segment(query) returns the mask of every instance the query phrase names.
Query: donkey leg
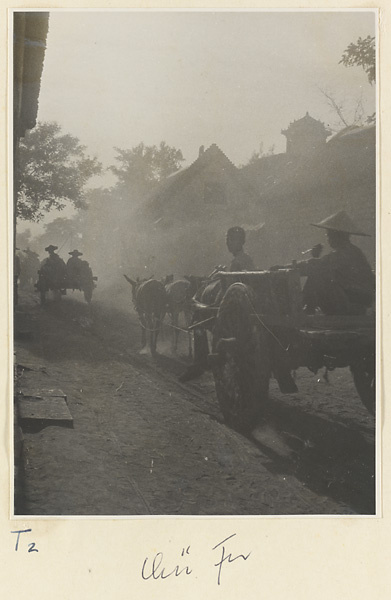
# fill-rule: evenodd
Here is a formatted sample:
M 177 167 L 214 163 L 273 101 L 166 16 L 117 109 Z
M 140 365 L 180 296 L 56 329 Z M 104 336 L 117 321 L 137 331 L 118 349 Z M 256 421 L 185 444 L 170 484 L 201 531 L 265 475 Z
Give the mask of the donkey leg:
M 174 327 L 173 332 L 173 353 L 175 354 L 177 353 L 178 341 L 179 329 L 178 331 L 179 317 L 179 313 L 176 311 L 173 315 L 173 323 Z
M 192 341 L 192 334 L 190 330 L 188 333 L 188 354 L 189 358 L 193 358 Z M 187 312 L 185 312 L 185 318 L 186 328 L 188 329 L 191 324 L 192 318 L 192 317 L 191 313 Z
M 158 316 L 154 314 L 152 314 L 150 320 L 150 345 L 152 357 L 156 355 L 156 350 L 158 333 L 160 325 L 160 322 Z
M 141 327 L 141 341 L 142 347 L 143 349 L 146 345 L 146 319 L 144 314 L 141 314 L 139 315 Z

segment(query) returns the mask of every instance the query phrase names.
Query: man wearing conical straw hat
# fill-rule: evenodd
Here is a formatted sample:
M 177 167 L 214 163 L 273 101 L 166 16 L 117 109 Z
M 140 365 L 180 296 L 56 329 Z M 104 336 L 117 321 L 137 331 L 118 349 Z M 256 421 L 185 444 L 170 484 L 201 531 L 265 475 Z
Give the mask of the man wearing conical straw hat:
M 308 260 L 295 263 L 301 274 L 308 277 L 303 290 L 303 300 L 306 312 L 311 315 L 318 309 L 327 314 L 357 315 L 364 314 L 374 301 L 375 295 L 375 278 L 369 263 L 361 250 L 350 241 L 350 235 L 363 236 L 369 235 L 359 230 L 359 229 L 345 211 L 341 210 L 318 223 L 311 225 L 326 230 L 326 236 L 332 251 L 321 258 L 312 258 Z M 319 256 L 320 244 L 313 249 L 313 256 Z

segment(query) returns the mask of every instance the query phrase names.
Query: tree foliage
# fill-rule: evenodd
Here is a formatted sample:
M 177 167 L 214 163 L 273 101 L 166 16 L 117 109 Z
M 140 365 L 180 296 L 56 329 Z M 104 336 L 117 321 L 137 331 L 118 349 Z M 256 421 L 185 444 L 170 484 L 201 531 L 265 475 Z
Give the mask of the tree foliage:
M 76 247 L 80 250 L 82 243 L 82 225 L 80 215 L 79 213 L 70 218 L 63 217 L 59 217 L 44 225 L 44 233 L 34 239 L 35 245 L 42 249 L 50 244 L 56 245 L 61 249 L 63 246 L 65 250 Z
M 100 174 L 102 168 L 97 159 L 86 155 L 86 147 L 81 144 L 78 138 L 61 132 L 61 127 L 55 122 L 40 123 L 23 138 L 20 143 L 19 162 L 19 188 L 16 211 L 17 217 L 25 220 L 38 221 L 42 219 L 45 213 L 53 209 L 62 210 L 68 202 L 78 208 L 84 206 L 85 185 L 92 176 Z
M 31 236 L 31 231 L 30 229 L 26 229 L 25 231 L 16 233 L 16 247 L 20 249 L 21 250 L 23 250 L 30 246 L 31 240 L 32 234 Z
M 169 146 L 163 141 L 157 146 L 146 146 L 143 142 L 129 149 L 125 149 L 115 148 L 117 154 L 115 158 L 120 166 L 112 165 L 110 169 L 118 179 L 119 184 L 138 193 L 142 193 L 146 191 L 154 184 L 161 181 L 174 172 L 178 171 L 184 159 L 181 151 Z
M 376 79 L 376 59 L 375 38 L 369 35 L 365 38 L 359 37 L 356 43 L 351 43 L 345 50 L 339 63 L 347 67 L 352 66 L 361 66 L 366 73 L 370 84 L 374 83 Z

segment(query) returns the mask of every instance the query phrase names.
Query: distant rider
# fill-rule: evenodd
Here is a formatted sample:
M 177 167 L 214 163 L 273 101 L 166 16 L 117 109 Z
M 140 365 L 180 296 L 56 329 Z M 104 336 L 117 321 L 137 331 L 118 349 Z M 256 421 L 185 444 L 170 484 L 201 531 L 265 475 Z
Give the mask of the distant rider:
M 62 289 L 66 287 L 66 283 L 67 271 L 65 263 L 55 251 L 59 247 L 52 245 L 50 245 L 44 249 L 49 253 L 48 257 L 41 262 L 40 273 L 45 276 L 53 287 L 58 289 Z
M 21 265 L 21 269 L 20 284 L 22 288 L 32 288 L 36 280 L 37 276 L 40 266 L 39 255 L 35 252 L 29 249 L 31 248 L 27 248 L 23 251 L 26 256 L 22 260 Z
M 80 288 L 83 275 L 86 267 L 85 266 L 86 261 L 82 261 L 79 257 L 84 254 L 76 249 L 68 253 L 72 256 L 67 262 L 67 271 L 68 279 L 70 287 Z

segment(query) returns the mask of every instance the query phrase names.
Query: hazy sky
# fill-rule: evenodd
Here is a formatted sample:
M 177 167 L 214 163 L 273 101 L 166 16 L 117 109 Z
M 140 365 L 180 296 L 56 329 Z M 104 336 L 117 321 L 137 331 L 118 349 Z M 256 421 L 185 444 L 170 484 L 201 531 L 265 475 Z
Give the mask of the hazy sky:
M 107 167 L 113 160 L 113 147 L 129 148 L 139 143 L 156 144 L 162 140 L 181 149 L 188 164 L 197 157 L 199 146 L 215 142 L 236 165 L 246 162 L 262 140 L 266 149 L 274 143 L 277 151 L 285 151 L 285 139 L 280 133 L 291 121 L 303 117 L 306 111 L 328 124 L 337 122 L 316 86 L 328 88 L 348 104 L 362 94 L 368 114 L 374 111 L 375 88 L 369 85 L 364 71 L 359 67 L 347 68 L 337 63 L 348 44 L 375 32 L 375 14 L 366 12 L 72 12 L 51 12 L 39 106 L 39 121 L 55 120 L 68 132 L 76 135 Z

